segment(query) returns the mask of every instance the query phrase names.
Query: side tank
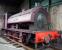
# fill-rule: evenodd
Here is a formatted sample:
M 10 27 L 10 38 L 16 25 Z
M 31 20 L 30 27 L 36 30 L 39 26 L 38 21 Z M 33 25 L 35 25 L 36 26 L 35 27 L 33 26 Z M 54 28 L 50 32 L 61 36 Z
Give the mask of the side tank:
M 33 30 L 37 31 L 42 30 L 48 30 L 48 22 L 51 22 L 49 20 L 48 13 L 45 9 L 40 6 L 36 6 L 38 7 L 35 7 L 31 9 L 18 13 L 9 17 L 8 22 L 8 24 L 12 24 L 21 23 L 26 23 L 23 25 L 27 25 L 29 22 L 29 27 L 28 25 L 29 29 L 29 30 Z

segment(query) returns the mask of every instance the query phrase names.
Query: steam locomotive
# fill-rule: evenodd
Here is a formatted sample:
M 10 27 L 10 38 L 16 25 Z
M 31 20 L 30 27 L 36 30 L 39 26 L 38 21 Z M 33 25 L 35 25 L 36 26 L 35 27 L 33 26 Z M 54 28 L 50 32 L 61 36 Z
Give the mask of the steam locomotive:
M 50 43 L 51 42 L 56 41 L 60 36 L 60 35 L 57 31 L 53 31 L 48 29 L 48 23 L 50 23 L 50 20 L 48 12 L 43 8 L 40 6 L 36 6 L 38 7 L 35 7 L 31 9 L 18 13 L 9 17 L 7 21 L 7 28 L 4 28 L 5 33 L 6 31 L 5 35 L 8 37 L 10 38 L 8 39 L 16 40 L 14 41 L 21 42 L 26 45 L 34 47 L 33 46 L 36 48 L 40 46 L 41 43 L 41 46 L 49 45 Z

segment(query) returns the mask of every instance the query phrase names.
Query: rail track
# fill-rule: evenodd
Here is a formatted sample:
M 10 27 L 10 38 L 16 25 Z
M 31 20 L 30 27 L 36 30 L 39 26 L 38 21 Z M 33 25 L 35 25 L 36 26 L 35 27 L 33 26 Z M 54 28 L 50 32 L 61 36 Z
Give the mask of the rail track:
M 51 46 L 47 48 L 41 49 L 43 48 L 40 48 L 34 49 L 24 45 L 23 43 L 16 42 L 16 41 L 11 39 L 7 37 L 5 39 L 15 46 L 15 47 L 20 48 L 22 47 L 26 50 L 62 50 Z

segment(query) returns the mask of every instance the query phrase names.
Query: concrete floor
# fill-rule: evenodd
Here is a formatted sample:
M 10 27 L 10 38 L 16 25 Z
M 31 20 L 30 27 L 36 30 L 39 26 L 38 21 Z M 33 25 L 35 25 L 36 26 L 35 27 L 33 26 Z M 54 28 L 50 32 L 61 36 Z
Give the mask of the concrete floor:
M 0 37 L 0 50 L 25 50 L 23 47 L 17 48 L 8 42 L 4 39 Z

